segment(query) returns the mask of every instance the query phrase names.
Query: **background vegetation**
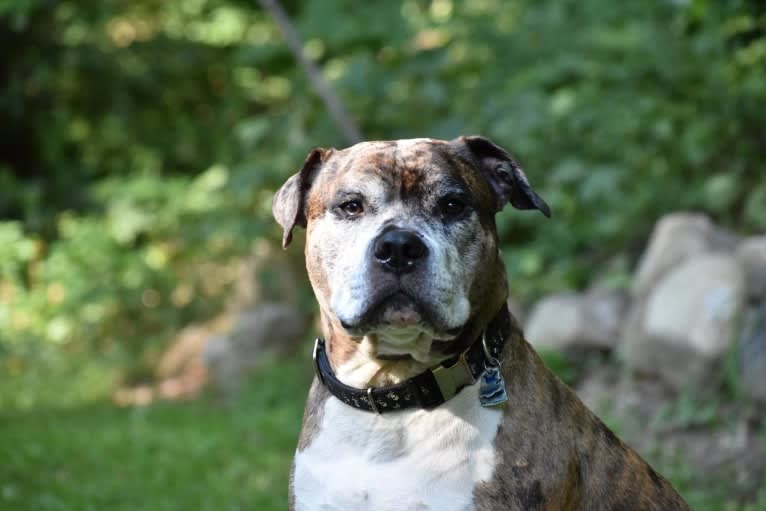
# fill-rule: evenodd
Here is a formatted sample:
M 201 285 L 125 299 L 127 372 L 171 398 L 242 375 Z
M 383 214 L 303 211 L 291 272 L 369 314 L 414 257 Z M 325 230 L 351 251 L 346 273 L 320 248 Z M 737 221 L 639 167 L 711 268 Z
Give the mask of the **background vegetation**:
M 157 503 L 152 509 L 192 507 L 282 509 L 285 471 L 296 429 L 305 382 L 296 370 L 294 391 L 257 387 L 246 412 L 215 414 L 216 399 L 133 411 L 113 410 L 105 399 L 115 385 L 150 379 L 159 354 L 181 326 L 219 313 L 237 275 L 237 264 L 258 238 L 279 239 L 270 214 L 271 193 L 297 167 L 310 147 L 346 145 L 267 15 L 255 3 L 236 0 L 136 0 L 132 1 L 0 0 L 0 460 L 0 507 L 46 509 L 135 507 L 137 494 Z M 515 295 L 527 301 L 549 290 L 583 286 L 595 277 L 623 286 L 654 221 L 665 212 L 680 209 L 703 211 L 743 234 L 766 229 L 766 187 L 762 162 L 766 133 L 766 7 L 758 0 L 626 2 L 590 1 L 414 0 L 374 2 L 292 0 L 284 2 L 305 40 L 305 52 L 317 61 L 368 139 L 484 133 L 514 152 L 554 212 L 554 221 L 541 222 L 537 215 L 502 214 L 499 223 Z M 258 441 L 272 448 L 258 471 L 248 472 L 243 464 L 263 456 Z M 724 499 L 705 509 L 744 509 Z M 205 498 L 201 484 L 221 499 Z

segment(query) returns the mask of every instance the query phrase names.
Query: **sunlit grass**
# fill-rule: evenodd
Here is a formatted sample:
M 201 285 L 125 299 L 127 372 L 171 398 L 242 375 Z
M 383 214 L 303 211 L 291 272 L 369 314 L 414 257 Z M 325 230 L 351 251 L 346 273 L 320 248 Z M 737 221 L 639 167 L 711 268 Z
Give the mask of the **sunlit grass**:
M 220 510 L 253 509 L 266 511 L 286 509 L 288 472 L 300 424 L 303 403 L 309 376 L 301 362 L 289 361 L 259 372 L 234 400 L 224 400 L 211 393 L 193 402 L 159 403 L 137 408 L 118 408 L 106 400 L 84 403 L 79 407 L 71 406 L 65 409 L 42 407 L 9 413 L 7 408 L 0 415 L 0 509 L 50 510 L 125 509 L 177 510 L 181 509 Z

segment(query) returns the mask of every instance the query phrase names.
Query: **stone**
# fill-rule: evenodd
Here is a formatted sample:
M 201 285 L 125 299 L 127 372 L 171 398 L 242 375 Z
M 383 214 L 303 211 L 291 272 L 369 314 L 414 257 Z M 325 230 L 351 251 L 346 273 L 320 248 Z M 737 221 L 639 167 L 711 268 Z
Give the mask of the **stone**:
M 660 375 L 672 388 L 680 389 L 688 385 L 707 384 L 720 378 L 721 359 L 733 342 L 737 326 L 737 319 L 745 304 L 745 277 L 734 255 L 720 254 L 705 254 L 689 259 L 663 277 L 644 302 L 638 303 L 627 323 L 632 329 L 623 333 L 622 355 L 627 365 L 635 371 Z
M 585 324 L 585 330 L 582 337 L 587 343 L 600 348 L 609 349 L 615 348 L 620 339 L 621 327 L 624 322 L 629 300 L 627 293 L 621 290 L 614 290 L 599 288 L 595 288 L 588 291 L 584 298 L 583 308 Z
M 190 325 L 182 330 L 160 359 L 156 372 L 158 382 L 156 391 L 162 399 L 182 399 L 194 397 L 200 393 L 209 380 L 209 375 L 206 367 L 202 359 L 202 355 L 206 344 L 213 335 L 210 325 Z
M 746 273 L 747 291 L 748 299 L 752 302 L 757 302 L 766 300 L 766 235 L 761 235 L 747 238 L 740 242 L 737 247 L 736 254 Z
M 229 307 L 233 311 L 246 313 L 255 308 L 261 303 L 297 303 L 306 289 L 306 279 L 302 251 L 285 251 L 275 244 L 265 239 L 259 239 L 254 244 L 251 254 L 240 262 L 235 288 Z
M 180 330 L 159 358 L 152 382 L 133 386 L 122 386 L 115 390 L 112 396 L 113 401 L 120 406 L 144 406 L 156 400 L 182 400 L 195 398 L 206 387 L 210 379 L 209 371 L 203 360 L 203 354 L 210 340 L 219 332 L 224 330 L 229 322 L 228 314 L 222 314 L 206 322 L 191 324 Z
M 525 329 L 526 336 L 535 347 L 546 350 L 612 349 L 619 338 L 620 327 L 626 307 L 626 296 L 622 292 L 603 289 L 593 289 L 584 294 L 572 293 L 555 294 L 542 299 L 534 308 Z
M 707 215 L 681 212 L 666 215 L 658 221 L 650 238 L 649 244 L 639 263 L 633 285 L 632 292 L 634 296 L 645 296 L 666 273 L 689 258 L 706 252 L 731 250 L 736 242 L 736 237 L 715 227 Z
M 745 322 L 745 328 L 738 344 L 738 357 L 740 380 L 743 388 L 752 399 L 762 404 L 766 404 L 766 303 L 762 303 L 759 308 L 751 310 Z
M 228 334 L 214 338 L 206 345 L 203 355 L 204 362 L 211 372 L 216 383 L 224 389 L 236 389 L 245 375 L 257 367 L 270 356 L 285 354 L 296 350 L 307 325 L 305 316 L 294 307 L 283 303 L 264 303 L 250 310 L 241 312 L 237 317 L 231 330 Z
M 564 349 L 576 343 L 580 331 L 584 328 L 583 321 L 583 316 L 580 305 L 580 296 L 575 293 L 559 293 L 542 298 L 533 308 L 525 327 L 525 336 L 535 348 L 553 350 Z
M 189 364 L 195 364 L 201 360 L 201 355 L 205 348 L 205 345 L 214 334 L 214 330 L 209 325 L 203 324 L 193 324 L 184 328 L 179 332 L 163 353 L 158 362 L 155 372 L 157 378 L 162 379 L 176 376 L 184 371 Z

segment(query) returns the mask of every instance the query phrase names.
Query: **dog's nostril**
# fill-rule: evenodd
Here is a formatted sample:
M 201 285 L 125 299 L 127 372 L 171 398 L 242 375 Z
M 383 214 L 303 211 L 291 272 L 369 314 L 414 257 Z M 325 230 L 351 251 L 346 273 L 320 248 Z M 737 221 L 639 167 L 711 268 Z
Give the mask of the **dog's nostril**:
M 401 273 L 414 270 L 416 261 L 423 258 L 427 255 L 428 251 L 427 247 L 418 235 L 410 231 L 402 229 L 392 229 L 383 233 L 377 240 L 374 247 L 374 257 L 388 270 Z
M 377 259 L 382 260 L 387 260 L 391 258 L 393 252 L 391 243 L 384 241 L 376 245 L 375 255 Z
M 405 243 L 402 247 L 402 252 L 405 258 L 412 259 L 418 259 L 424 256 L 426 251 L 425 245 L 421 242 L 419 238 L 415 238 L 413 243 Z

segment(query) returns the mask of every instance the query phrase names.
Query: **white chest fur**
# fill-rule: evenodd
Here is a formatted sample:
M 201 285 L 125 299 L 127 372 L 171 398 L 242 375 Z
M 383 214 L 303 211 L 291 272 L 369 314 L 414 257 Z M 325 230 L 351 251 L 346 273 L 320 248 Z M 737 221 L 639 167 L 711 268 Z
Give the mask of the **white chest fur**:
M 414 410 L 378 415 L 353 409 L 332 397 L 326 400 L 319 430 L 307 448 L 295 456 L 294 488 L 296 511 L 361 510 L 412 511 L 417 510 L 468 511 L 473 509 L 473 488 L 477 483 L 488 480 L 493 474 L 495 464 L 494 441 L 503 411 L 481 407 L 478 400 L 478 383 L 462 390 L 459 394 L 438 408 L 430 411 Z

